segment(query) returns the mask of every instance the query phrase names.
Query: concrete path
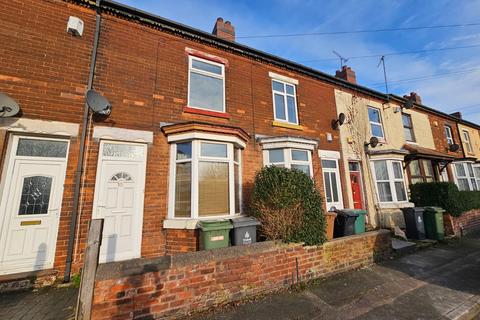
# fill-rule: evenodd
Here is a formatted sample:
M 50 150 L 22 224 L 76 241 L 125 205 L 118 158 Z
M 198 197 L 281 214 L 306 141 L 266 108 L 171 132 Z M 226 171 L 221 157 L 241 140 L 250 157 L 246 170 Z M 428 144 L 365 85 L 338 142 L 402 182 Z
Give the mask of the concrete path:
M 39 320 L 57 320 L 74 319 L 74 308 L 76 304 L 78 289 L 72 288 L 44 288 L 37 291 L 26 291 L 0 294 L 0 319 L 11 320 L 28 320 L 32 319 Z
M 259 301 L 219 310 L 212 314 L 196 315 L 193 319 L 230 320 L 303 319 L 476 319 L 480 311 L 480 233 L 476 233 L 454 244 L 444 244 L 368 268 L 339 275 L 313 284 L 303 291 L 298 293 L 290 292 L 274 295 Z

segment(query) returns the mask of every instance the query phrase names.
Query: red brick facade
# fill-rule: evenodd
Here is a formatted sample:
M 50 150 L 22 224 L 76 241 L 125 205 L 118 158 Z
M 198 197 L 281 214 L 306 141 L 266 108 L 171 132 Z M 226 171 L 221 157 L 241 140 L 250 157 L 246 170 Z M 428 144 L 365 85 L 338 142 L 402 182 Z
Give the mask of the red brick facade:
M 390 251 L 390 231 L 381 230 L 345 238 L 336 239 L 319 247 L 305 247 L 300 244 L 290 245 L 267 242 L 244 247 L 234 247 L 210 251 L 198 252 L 179 256 L 167 257 L 144 262 L 145 268 L 138 264 L 132 269 L 117 262 L 118 267 L 100 268 L 97 274 L 92 319 L 127 319 L 149 317 L 159 318 L 181 316 L 231 302 L 289 287 L 293 284 L 352 270 L 372 264 L 375 258 L 387 255 Z M 113 270 L 129 270 L 127 274 Z

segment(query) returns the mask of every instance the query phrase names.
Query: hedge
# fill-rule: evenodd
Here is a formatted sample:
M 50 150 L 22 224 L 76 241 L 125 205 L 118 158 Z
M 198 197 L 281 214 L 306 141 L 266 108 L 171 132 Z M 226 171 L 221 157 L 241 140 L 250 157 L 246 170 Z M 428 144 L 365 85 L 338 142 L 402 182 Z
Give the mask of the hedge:
M 262 224 L 260 228 L 268 239 L 273 240 L 280 239 L 286 242 L 303 242 L 308 245 L 318 245 L 326 241 L 325 232 L 326 226 L 322 203 L 322 198 L 313 180 L 302 171 L 273 166 L 266 166 L 256 174 L 250 206 L 251 214 L 259 219 Z
M 454 216 L 459 216 L 463 213 L 473 209 L 480 209 L 480 191 L 459 191 L 457 187 L 454 183 L 444 182 L 432 182 L 430 183 L 418 183 L 410 185 L 411 197 L 411 201 L 415 203 L 415 205 L 419 207 L 428 206 L 434 206 L 441 207 Z

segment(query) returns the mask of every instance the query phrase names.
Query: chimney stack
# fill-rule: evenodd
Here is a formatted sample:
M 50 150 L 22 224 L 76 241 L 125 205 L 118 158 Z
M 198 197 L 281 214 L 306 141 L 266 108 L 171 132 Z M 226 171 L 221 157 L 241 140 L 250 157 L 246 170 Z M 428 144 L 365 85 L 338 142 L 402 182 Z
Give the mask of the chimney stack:
M 451 113 L 450 115 L 460 119 L 462 119 L 462 113 L 460 112 L 453 112 L 455 113 Z
M 232 22 L 228 21 L 224 22 L 223 18 L 219 17 L 216 21 L 215 25 L 213 29 L 212 34 L 222 39 L 234 42 L 235 40 L 235 29 L 231 23 Z
M 419 95 L 415 92 L 411 92 L 409 93 L 411 94 L 402 96 L 406 99 L 408 99 L 418 104 L 422 104 L 422 101 L 420 95 Z
M 342 79 L 351 83 L 356 84 L 356 75 L 355 73 L 350 67 L 346 66 L 342 66 L 342 69 L 336 71 L 335 77 Z

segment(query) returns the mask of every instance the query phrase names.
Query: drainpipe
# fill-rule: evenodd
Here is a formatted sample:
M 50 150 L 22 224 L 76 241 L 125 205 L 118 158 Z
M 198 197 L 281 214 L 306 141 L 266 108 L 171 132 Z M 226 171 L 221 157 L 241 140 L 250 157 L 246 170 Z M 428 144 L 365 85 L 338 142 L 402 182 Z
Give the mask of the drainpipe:
M 86 134 L 88 129 L 89 115 L 89 108 L 85 100 L 81 133 L 80 147 L 75 180 L 74 199 L 70 225 L 69 237 L 66 262 L 66 266 L 64 276 L 64 281 L 69 283 L 73 257 L 73 251 L 75 239 L 75 232 L 77 223 L 81 184 L 81 179 L 83 175 L 83 165 L 85 157 L 84 152 L 85 152 Z M 88 80 L 87 91 L 93 88 L 94 75 L 100 31 L 101 20 L 100 11 L 100 4 L 101 0 L 96 0 L 96 23 L 93 46 L 91 58 L 89 76 Z

